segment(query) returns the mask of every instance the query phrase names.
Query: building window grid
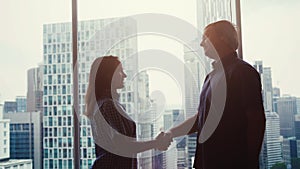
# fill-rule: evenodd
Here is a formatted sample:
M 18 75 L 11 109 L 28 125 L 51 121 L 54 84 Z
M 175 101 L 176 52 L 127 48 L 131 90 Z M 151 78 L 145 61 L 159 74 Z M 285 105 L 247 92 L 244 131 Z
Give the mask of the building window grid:
M 68 114 L 70 112 L 71 114 L 71 111 L 68 111 Z M 85 77 L 88 78 L 88 77 L 89 76 Z M 86 81 L 88 81 L 87 78 Z M 68 87 L 69 89 L 69 86 Z M 59 112 L 60 112 L 60 111 L 59 110 Z

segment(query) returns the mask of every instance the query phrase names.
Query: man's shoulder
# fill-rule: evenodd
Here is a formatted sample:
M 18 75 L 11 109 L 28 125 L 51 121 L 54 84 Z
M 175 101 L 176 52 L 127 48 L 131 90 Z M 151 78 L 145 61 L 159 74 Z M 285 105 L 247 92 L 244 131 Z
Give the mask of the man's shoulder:
M 238 71 L 242 73 L 249 73 L 258 75 L 259 74 L 255 68 L 247 62 L 241 59 L 237 59 L 236 64 L 236 71 Z
M 233 77 L 236 77 L 233 79 L 239 79 L 239 80 L 243 78 L 251 78 L 249 79 L 255 78 L 259 78 L 260 80 L 260 76 L 256 69 L 251 65 L 245 61 L 241 59 L 238 58 L 234 60 L 230 66 L 226 69 L 226 73 L 230 80 L 232 76 Z

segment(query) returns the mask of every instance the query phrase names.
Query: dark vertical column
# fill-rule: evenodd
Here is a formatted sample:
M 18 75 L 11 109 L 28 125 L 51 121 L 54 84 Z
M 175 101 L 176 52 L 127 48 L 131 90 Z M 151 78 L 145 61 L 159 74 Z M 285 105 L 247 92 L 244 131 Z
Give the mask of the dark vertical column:
M 80 137 L 79 114 L 81 112 L 76 112 L 79 111 L 78 98 L 78 75 L 77 58 L 78 54 L 77 45 L 77 0 L 72 0 L 72 37 L 73 61 L 72 59 L 73 67 L 73 123 L 74 127 L 73 144 L 74 142 L 73 149 L 73 161 L 74 169 L 79 169 L 80 167 Z
M 239 43 L 238 54 L 239 58 L 243 59 L 242 41 L 242 33 L 241 18 L 241 11 L 240 0 L 236 0 L 236 20 L 238 28 L 238 33 Z

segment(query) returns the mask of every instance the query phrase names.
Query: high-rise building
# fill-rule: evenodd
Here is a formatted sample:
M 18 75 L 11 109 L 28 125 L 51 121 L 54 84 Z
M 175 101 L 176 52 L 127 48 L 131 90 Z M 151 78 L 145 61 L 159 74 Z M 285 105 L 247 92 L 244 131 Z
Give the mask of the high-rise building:
M 26 97 L 22 96 L 17 96 L 15 100 L 16 101 L 5 101 L 4 104 L 4 113 L 8 113 L 21 112 L 25 112 L 26 110 Z
M 8 119 L 3 119 L 3 106 L 4 105 L 0 104 L 0 135 L 1 133 L 0 142 L 0 160 L 2 160 L 9 159 L 10 151 L 10 147 L 9 149 L 10 142 L 9 137 L 10 139 L 9 132 L 9 126 L 10 120 Z
M 205 60 L 201 60 L 197 57 L 197 53 L 189 50 L 190 51 L 185 51 L 184 55 L 185 65 L 185 89 L 185 113 L 186 119 L 194 115 L 198 108 L 200 91 L 203 82 L 206 74 L 209 71 L 205 68 L 210 64 L 202 63 L 207 61 Z M 187 138 L 188 166 L 190 168 L 192 168 L 192 158 L 195 156 L 197 140 L 197 134 L 192 134 Z M 197 44 L 196 42 L 195 45 Z
M 299 157 L 297 152 L 300 147 L 298 145 L 300 144 L 300 140 L 296 140 L 295 137 L 291 137 L 287 138 L 283 138 L 282 148 L 283 160 L 287 166 L 289 166 L 291 165 L 291 161 L 293 158 L 297 158 Z
M 271 111 L 276 112 L 278 112 L 277 105 L 277 101 L 279 97 L 280 99 L 280 89 L 275 87 L 274 89 L 273 87 L 273 110 Z
M 73 114 L 72 109 L 73 100 L 72 83 L 72 79 L 74 75 L 72 69 L 72 58 L 71 23 L 56 23 L 43 25 L 43 93 L 43 129 L 44 137 L 43 141 L 44 151 L 44 159 L 43 164 L 45 169 L 52 168 L 73 168 L 73 115 L 80 117 L 80 125 L 81 129 L 80 136 L 81 157 L 80 162 L 81 168 L 89 168 L 95 158 L 94 147 L 89 120 L 81 114 L 85 111 L 84 103 L 84 99 L 89 77 L 90 66 L 96 57 L 107 55 L 113 55 L 118 56 L 127 75 L 126 80 L 131 79 L 137 71 L 138 61 L 137 57 L 132 57 L 137 51 L 137 40 L 135 35 L 137 30 L 135 21 L 129 18 L 113 18 L 107 19 L 81 21 L 78 24 L 78 64 L 79 109 Z M 137 83 L 132 81 L 126 81 L 125 86 L 120 92 L 120 100 L 129 115 L 135 119 L 134 109 L 137 107 Z
M 297 140 L 300 140 L 300 115 L 298 114 L 296 115 L 295 116 L 295 136 Z
M 181 136 L 183 137 L 174 138 L 174 142 L 176 146 L 177 158 L 177 168 L 180 169 L 184 169 L 188 167 L 188 159 L 186 158 L 188 153 L 187 152 L 187 148 L 186 144 L 187 136 Z M 174 109 L 172 110 L 173 120 L 173 126 L 176 126 L 184 121 L 185 117 L 185 114 L 183 110 L 179 109 Z
M 220 20 L 228 20 L 234 23 L 236 23 L 236 19 L 235 8 L 236 8 L 235 1 L 227 0 L 198 0 L 197 3 L 197 26 L 200 31 L 203 31 L 205 27 L 206 26 L 211 23 Z
M 266 128 L 265 132 L 263 145 L 262 154 L 263 161 L 261 161 L 261 169 L 270 169 L 273 165 L 277 163 L 282 162 L 282 150 L 280 136 L 280 130 L 279 117 L 277 113 L 275 112 L 271 112 L 267 111 L 265 112 L 266 116 Z
M 6 113 L 17 112 L 17 103 L 14 101 L 5 101 L 4 103 L 4 107 L 3 112 Z
M 266 142 L 265 137 L 263 143 L 261 150 L 261 152 L 259 156 L 259 162 L 260 168 L 265 168 L 267 167 L 266 162 L 267 154 L 264 152 L 267 151 L 266 148 Z M 263 79 L 263 65 L 262 61 L 255 61 L 254 65 L 253 66 L 257 71 L 260 75 L 260 78 Z M 262 91 L 263 89 L 263 82 L 262 84 Z
M 273 97 L 280 97 L 280 89 L 276 87 L 274 87 L 273 90 Z
M 300 114 L 300 98 L 298 97 L 297 96 L 296 100 L 297 114 Z
M 280 133 L 283 137 L 287 138 L 288 137 L 294 137 L 295 135 L 295 115 L 297 114 L 296 97 L 288 96 L 284 96 L 277 99 L 277 106 L 278 112 L 280 119 Z
M 21 168 L 32 169 L 32 161 L 30 160 L 20 160 L 10 159 L 10 120 L 8 119 L 3 119 L 3 106 L 4 105 L 0 104 L 0 136 L 1 134 L 0 141 L 0 169 L 12 169 Z
M 262 78 L 263 84 L 263 89 L 264 105 L 265 111 L 272 111 L 273 109 L 273 88 L 272 83 L 271 68 L 269 67 L 264 67 L 263 70 L 263 80 Z
M 160 107 L 158 100 L 154 98 L 151 98 L 151 104 L 149 113 L 151 114 L 152 128 L 152 130 L 153 138 L 164 129 L 164 125 L 163 116 L 161 113 L 163 113 L 159 107 Z M 153 150 L 154 155 L 152 158 L 152 168 L 157 168 L 161 169 L 164 166 L 166 166 L 165 154 L 162 152 L 154 150 L 154 152 Z
M 273 90 L 272 81 L 271 68 L 269 67 L 264 67 L 262 61 L 255 61 L 254 65 L 252 66 L 258 71 L 261 76 L 262 86 L 263 95 L 263 99 L 264 107 L 265 111 L 272 111 L 273 109 Z
M 42 101 L 43 95 L 43 79 L 42 81 L 43 75 L 43 70 L 42 66 L 38 66 L 40 67 L 29 69 L 27 72 L 27 112 L 39 111 L 42 112 L 43 110 L 43 99 Z
M 17 108 L 17 112 L 25 112 L 27 108 L 26 107 L 26 97 L 24 96 L 17 96 L 16 98 Z
M 153 139 L 156 135 L 157 134 L 153 132 L 153 127 L 155 124 L 155 110 L 150 107 L 151 105 L 149 94 L 149 77 L 148 72 L 145 71 L 141 72 L 136 76 L 138 84 L 138 101 L 139 99 L 138 105 L 136 109 L 138 115 L 136 119 L 137 126 L 137 136 L 139 141 Z M 154 151 L 152 150 L 147 150 L 149 151 L 142 152 L 138 154 L 138 159 L 139 159 L 138 163 L 140 169 L 154 168 L 153 165 L 153 159 Z
M 176 142 L 172 142 L 167 151 L 163 152 L 163 164 L 162 169 L 167 169 L 172 168 L 177 169 L 177 157 Z M 164 130 L 166 130 L 173 126 L 173 115 L 172 111 L 166 111 L 163 116 L 164 126 Z
M 163 164 L 162 168 L 165 169 L 171 169 L 169 168 L 180 169 L 187 168 L 187 153 L 185 141 L 186 141 L 186 136 L 181 136 L 183 137 L 176 138 L 175 137 L 173 141 L 166 152 L 163 152 Z M 176 126 L 184 121 L 185 117 L 184 116 L 184 111 L 180 109 L 169 109 L 164 112 L 163 118 L 164 128 L 165 132 L 174 126 Z
M 253 66 L 258 72 L 261 76 L 261 79 L 264 79 L 262 78 L 263 70 L 263 62 L 261 61 L 255 61 L 254 65 Z
M 28 169 L 32 169 L 32 161 L 30 160 L 24 160 L 26 159 L 21 160 L 17 160 L 11 159 L 12 160 L 4 161 L 0 161 L 0 169 L 17 169 L 21 168 Z
M 38 169 L 43 168 L 42 161 L 42 155 L 43 157 L 42 148 L 42 121 L 41 112 L 18 112 L 14 113 L 8 113 L 4 114 L 4 118 L 10 120 L 10 131 L 9 129 L 10 137 L 10 159 L 33 159 L 33 168 Z
M 281 152 L 282 154 L 280 135 L 280 129 L 279 116 L 276 112 L 272 112 L 273 109 L 274 111 L 274 101 L 272 81 L 271 68 L 269 67 L 264 67 L 262 61 L 255 61 L 254 65 L 253 66 L 259 73 L 261 78 L 262 84 L 263 103 L 264 105 L 266 120 L 266 125 L 264 138 L 262 147 L 260 155 L 260 168 L 263 169 L 269 169 L 275 164 L 279 162 L 282 162 L 282 157 Z M 275 97 L 276 99 L 280 96 L 279 89 L 275 88 Z

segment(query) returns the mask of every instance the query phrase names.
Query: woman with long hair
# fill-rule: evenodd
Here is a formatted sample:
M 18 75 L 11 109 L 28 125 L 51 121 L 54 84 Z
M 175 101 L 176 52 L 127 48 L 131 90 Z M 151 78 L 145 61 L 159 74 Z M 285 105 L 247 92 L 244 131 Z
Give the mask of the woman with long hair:
M 105 56 L 95 59 L 92 65 L 89 77 L 89 83 L 85 100 L 86 106 L 86 110 L 85 114 L 89 119 L 91 123 L 93 138 L 95 143 L 96 155 L 97 158 L 91 168 L 111 168 L 136 169 L 137 165 L 136 154 L 140 152 L 155 148 L 161 150 L 166 150 L 171 141 L 171 137 L 166 137 L 165 133 L 161 132 L 154 140 L 146 141 L 136 141 L 136 124 L 127 114 L 124 107 L 119 103 L 119 95 L 116 90 L 124 87 L 124 79 L 127 77 L 123 70 L 121 62 L 114 56 Z

